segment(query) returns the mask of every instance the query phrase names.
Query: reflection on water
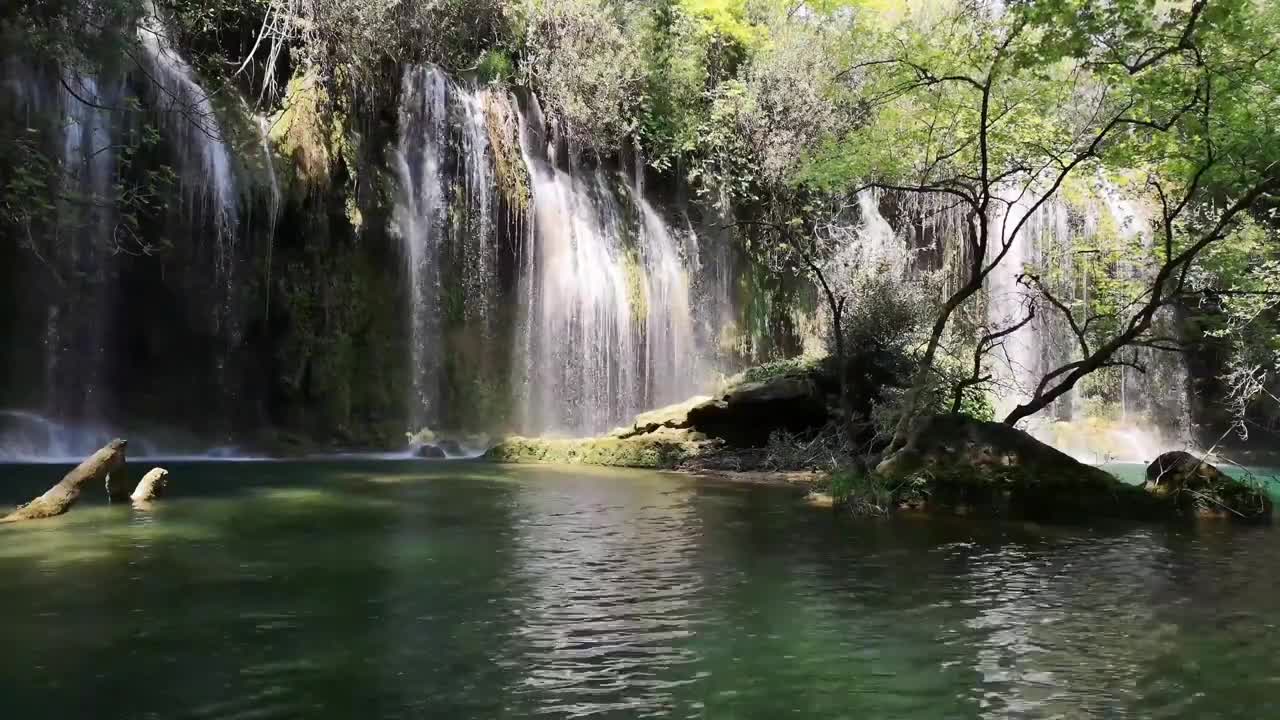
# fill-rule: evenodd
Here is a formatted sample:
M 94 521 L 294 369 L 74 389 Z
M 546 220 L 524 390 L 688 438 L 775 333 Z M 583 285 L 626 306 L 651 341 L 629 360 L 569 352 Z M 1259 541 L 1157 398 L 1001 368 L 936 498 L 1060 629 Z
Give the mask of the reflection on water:
M 859 522 L 805 508 L 783 489 L 710 484 L 654 473 L 378 462 L 172 465 L 174 495 L 145 512 L 92 498 L 61 519 L 0 529 L 0 611 L 6 619 L 6 652 L 0 655 L 0 691 L 8 717 L 180 718 L 809 717 L 1007 718 L 1092 717 L 1273 718 L 1280 709 L 1280 633 L 1275 632 L 1280 548 L 1273 530 L 1208 527 L 1055 528 L 948 519 Z M 17 465 L 0 488 L 0 500 L 17 503 L 48 484 L 59 468 Z

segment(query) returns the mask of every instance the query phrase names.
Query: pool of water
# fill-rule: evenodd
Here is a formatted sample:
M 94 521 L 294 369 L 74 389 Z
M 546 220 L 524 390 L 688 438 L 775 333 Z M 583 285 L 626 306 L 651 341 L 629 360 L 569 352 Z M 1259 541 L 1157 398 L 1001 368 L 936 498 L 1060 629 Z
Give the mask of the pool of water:
M 1280 716 L 1280 538 L 1272 528 L 1124 526 L 1062 528 L 955 518 L 862 521 L 806 507 L 787 489 L 717 483 L 653 472 L 487 466 L 481 463 L 343 462 L 170 464 L 173 494 L 148 513 L 92 498 L 59 519 L 0 528 L 0 614 L 5 619 L 0 686 L 5 718 L 497 718 L 501 717 L 912 718 L 1255 718 Z M 0 502 L 20 503 L 58 479 L 59 467 L 5 466 Z

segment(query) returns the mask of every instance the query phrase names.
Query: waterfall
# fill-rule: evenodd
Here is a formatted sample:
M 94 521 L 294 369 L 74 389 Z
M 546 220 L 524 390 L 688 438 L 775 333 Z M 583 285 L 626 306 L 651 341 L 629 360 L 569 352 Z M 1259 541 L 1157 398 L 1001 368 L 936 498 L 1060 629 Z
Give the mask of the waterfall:
M 1003 261 L 989 276 L 987 297 L 988 321 L 993 328 L 1005 328 L 1023 318 L 1036 292 L 1016 279 L 1023 272 L 1035 272 L 1061 302 L 1081 313 L 1104 280 L 1149 282 L 1151 270 L 1136 258 L 1151 249 L 1150 222 L 1143 207 L 1103 180 L 1084 203 L 1071 206 L 1055 197 L 1033 212 Z M 1134 358 L 1147 369 L 1145 373 L 1126 367 L 1113 371 L 1115 388 L 1088 391 L 1082 382 L 1040 415 L 1027 420 L 1027 431 L 1086 462 L 1150 461 L 1161 451 L 1188 443 L 1190 431 L 1186 364 L 1181 355 L 1144 348 L 1122 352 L 1125 360 Z M 1030 398 L 1043 374 L 1081 357 L 1076 337 L 1063 316 L 1047 302 L 1040 302 L 1035 319 L 1005 339 L 1004 348 L 993 358 L 997 389 L 993 394 L 998 418 Z M 993 238 L 1007 238 L 1014 222 L 1029 211 L 1034 198 L 1023 198 L 1011 203 L 1005 216 L 994 219 Z M 1090 276 L 1090 264 L 1085 258 L 1105 252 L 1108 243 L 1118 243 L 1125 249 L 1119 260 L 1101 270 L 1107 278 Z M 1172 319 L 1166 316 L 1159 323 L 1167 327 Z M 1091 379 L 1106 382 L 1101 372 Z
M 138 24 L 137 35 L 144 54 L 151 105 L 158 115 L 166 138 L 176 153 L 185 209 L 189 220 L 209 219 L 214 238 L 216 269 L 227 287 L 226 312 L 229 308 L 239 215 L 239 194 L 234 173 L 232 156 L 208 94 L 199 83 L 191 67 L 178 51 L 154 5 L 148 2 L 143 19 Z M 196 222 L 190 222 L 191 227 L 200 227 Z
M 519 118 L 521 149 L 532 187 L 532 215 L 527 232 L 523 276 L 523 427 L 526 432 L 584 434 L 604 431 L 644 409 L 682 400 L 704 388 L 709 375 L 705 346 L 696 336 L 691 296 L 690 268 L 696 266 L 696 243 L 684 244 L 641 193 L 637 182 L 629 185 L 623 175 L 599 169 L 571 172 L 556 166 L 544 134 L 545 124 L 535 97 Z
M 460 247 L 463 292 L 467 301 L 464 310 L 468 319 L 477 323 L 487 340 L 492 338 L 494 320 L 491 294 L 497 280 L 498 262 L 494 220 L 496 185 L 486 114 L 491 97 L 488 90 L 454 87 L 461 107 L 463 182 L 466 215 Z
M 448 80 L 438 68 L 410 67 L 403 74 L 399 115 L 399 140 L 393 158 L 400 191 L 393 213 L 393 220 L 402 246 L 411 301 L 410 327 L 412 390 L 410 421 L 415 430 L 434 423 L 438 416 L 440 332 L 440 247 L 445 230 L 446 210 L 444 163 L 448 137 Z

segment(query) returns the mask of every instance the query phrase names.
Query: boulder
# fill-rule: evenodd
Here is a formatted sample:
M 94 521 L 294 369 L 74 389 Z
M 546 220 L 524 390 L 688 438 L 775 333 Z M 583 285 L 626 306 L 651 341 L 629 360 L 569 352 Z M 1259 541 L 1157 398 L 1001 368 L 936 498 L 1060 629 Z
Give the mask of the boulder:
M 412 453 L 414 457 L 429 459 L 443 459 L 447 457 L 443 449 L 436 445 L 432 444 L 424 444 L 413 449 Z
M 1254 522 L 1270 521 L 1274 505 L 1265 490 L 1250 483 L 1233 478 L 1212 465 L 1185 451 L 1171 451 L 1161 455 L 1147 467 L 1143 488 L 1153 495 L 1167 500 L 1183 514 L 1193 514 L 1200 517 L 1216 517 Z
M 807 375 L 784 375 L 769 379 L 733 385 L 718 397 L 693 404 L 686 411 L 685 426 L 737 447 L 756 447 L 766 445 L 771 434 L 777 430 L 800 432 L 824 426 L 830 418 L 826 395 L 815 380 Z
M 124 475 L 127 440 L 115 439 L 89 457 L 64 476 L 62 480 L 43 494 L 4 517 L 0 518 L 0 522 L 12 522 L 53 517 L 64 513 L 72 507 L 79 498 L 83 488 L 88 483 L 105 483 L 110 475 L 117 473 Z
M 679 430 L 690 428 L 692 424 L 689 415 L 691 410 L 713 400 L 708 396 L 695 396 L 686 401 L 643 413 L 637 416 L 630 426 L 617 428 L 610 432 L 610 436 L 624 439 L 652 433 L 662 428 Z
M 1038 519 L 1079 519 L 1100 516 L 1144 518 L 1158 517 L 1166 512 L 1160 500 L 1135 486 L 1126 484 L 1102 470 L 1082 463 L 1022 431 L 1001 423 L 979 421 L 963 415 L 949 414 L 922 418 L 914 424 L 905 447 L 883 460 L 875 470 L 898 489 L 900 503 L 914 500 L 906 495 L 922 494 L 927 504 L 958 507 L 985 506 Z
M 167 487 L 169 472 L 163 468 L 156 467 L 147 472 L 143 477 L 130 497 L 133 502 L 148 502 L 156 499 L 161 496 Z
M 1185 451 L 1170 451 L 1160 455 L 1147 467 L 1144 488 L 1150 491 L 1166 494 L 1186 488 L 1193 489 L 1204 488 L 1224 480 L 1226 476 L 1214 466 L 1205 462 Z

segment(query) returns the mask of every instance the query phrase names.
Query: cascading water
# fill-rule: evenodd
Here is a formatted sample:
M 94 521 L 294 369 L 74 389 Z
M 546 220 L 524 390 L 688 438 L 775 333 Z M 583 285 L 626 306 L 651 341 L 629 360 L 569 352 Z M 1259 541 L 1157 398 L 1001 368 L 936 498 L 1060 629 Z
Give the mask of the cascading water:
M 153 4 L 148 3 L 146 13 L 138 25 L 137 35 L 144 53 L 150 81 L 151 104 L 161 121 L 165 136 L 176 152 L 186 208 L 190 218 L 210 218 L 216 246 L 217 269 L 229 287 L 234 266 L 239 210 L 239 196 L 231 153 L 208 94 L 198 82 L 191 67 L 177 50 L 169 35 L 169 31 Z
M 703 354 L 695 336 L 687 267 L 691 252 L 677 246 L 674 235 L 652 207 L 620 178 L 596 169 L 588 173 L 571 173 L 555 166 L 545 138 L 543 118 L 535 97 L 520 118 L 520 145 L 532 188 L 532 215 L 526 240 L 523 274 L 523 428 L 526 432 L 584 434 L 602 431 L 645 408 L 677 401 L 697 391 L 707 381 L 698 359 Z M 636 210 L 628 214 L 622 202 L 629 197 Z
M 1142 209 L 1108 183 L 1102 183 L 1082 207 L 1069 207 L 1057 198 L 1043 204 L 1031 216 L 1000 266 L 989 276 L 987 317 L 993 328 L 1007 327 L 1024 317 L 1035 292 L 1016 278 L 1024 272 L 1035 273 L 1059 299 L 1080 314 L 1085 311 L 1102 278 L 1090 276 L 1090 256 L 1100 256 L 1110 245 L 1125 249 L 1095 273 L 1105 272 L 1112 281 L 1131 281 L 1139 285 L 1149 280 L 1144 264 L 1132 262 L 1133 256 L 1150 250 L 1149 224 Z M 1124 366 L 1115 372 L 1115 393 L 1087 396 L 1081 383 L 1040 416 L 1028 420 L 1027 431 L 1084 461 L 1146 462 L 1164 450 L 1188 443 L 1190 431 L 1186 365 L 1180 354 L 1147 349 L 1127 350 L 1122 357 L 1145 367 L 1145 373 Z M 994 361 L 999 390 L 995 395 L 998 418 L 1029 398 L 1045 373 L 1081 357 L 1076 337 L 1063 316 L 1047 303 L 1041 303 L 1034 320 L 1008 337 Z M 1013 222 L 1027 213 L 1033 200 L 1025 199 L 1013 203 L 1005 218 L 998 218 L 991 236 L 1007 238 Z
M 115 247 L 128 239 L 117 238 L 114 187 L 117 173 L 116 140 L 122 130 L 110 109 L 120 105 L 124 94 L 121 82 L 102 82 L 90 75 L 72 73 L 65 81 L 62 97 L 63 131 L 60 225 L 67 240 L 54 249 L 50 260 L 62 283 L 62 291 L 48 306 L 46 365 L 47 411 L 58 417 L 78 422 L 99 420 L 107 402 L 106 374 L 110 333 L 107 314 L 114 288 Z
M 440 332 L 440 247 L 446 227 L 446 195 L 444 165 L 448 136 L 448 78 L 436 67 L 414 67 L 406 69 L 402 79 L 399 119 L 399 140 L 394 156 L 400 194 L 395 206 L 393 220 L 402 243 L 411 300 L 410 334 L 412 399 L 410 405 L 410 421 L 415 429 L 434 424 L 438 415 Z
M 486 340 L 492 339 L 494 324 L 491 290 L 497 281 L 498 261 L 494 222 L 496 183 L 491 154 L 487 118 L 488 105 L 492 100 L 489 90 L 454 86 L 454 90 L 462 111 L 461 123 L 463 175 L 462 191 L 465 199 L 466 218 L 462 225 L 463 236 L 459 242 L 463 290 L 467 301 L 464 310 L 468 319 L 477 324 Z

